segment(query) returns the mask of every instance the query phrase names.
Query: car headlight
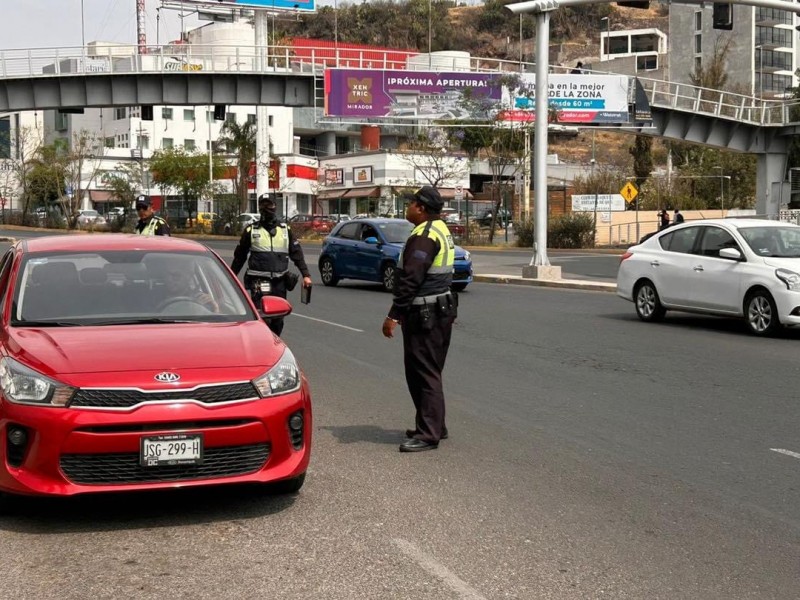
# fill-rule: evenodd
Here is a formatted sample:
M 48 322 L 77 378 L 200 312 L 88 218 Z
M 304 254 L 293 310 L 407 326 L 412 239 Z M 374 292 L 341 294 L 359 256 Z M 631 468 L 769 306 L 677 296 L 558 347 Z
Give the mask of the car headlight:
M 280 359 L 268 372 L 252 381 L 262 397 L 268 397 L 288 393 L 299 389 L 300 385 L 300 372 L 295 359 L 291 351 L 287 348 Z
M 464 250 L 464 260 L 469 261 L 471 256 L 469 251 Z
M 775 270 L 775 274 L 780 280 L 784 282 L 789 290 L 800 290 L 800 274 L 787 269 L 780 268 Z
M 13 403 L 65 407 L 74 392 L 75 388 L 61 384 L 23 365 L 10 357 L 3 357 L 0 361 L 0 387 L 6 399 Z

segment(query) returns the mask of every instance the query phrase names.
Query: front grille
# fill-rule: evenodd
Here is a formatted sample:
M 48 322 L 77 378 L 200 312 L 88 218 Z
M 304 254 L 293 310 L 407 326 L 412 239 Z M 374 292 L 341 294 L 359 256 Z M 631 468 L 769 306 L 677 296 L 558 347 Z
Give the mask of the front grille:
M 193 390 L 186 390 L 145 392 L 131 389 L 80 389 L 76 391 L 68 406 L 72 407 L 128 408 L 142 403 L 171 401 L 192 400 L 209 404 L 257 398 L 259 394 L 250 381 L 242 383 L 199 387 Z
M 199 465 L 187 465 L 152 467 L 141 467 L 139 453 L 77 454 L 63 454 L 60 461 L 61 470 L 72 483 L 88 485 L 117 485 L 141 483 L 152 483 L 206 479 L 242 475 L 258 471 L 266 462 L 270 453 L 270 445 L 266 443 L 239 446 L 206 448 L 204 452 L 203 463 Z

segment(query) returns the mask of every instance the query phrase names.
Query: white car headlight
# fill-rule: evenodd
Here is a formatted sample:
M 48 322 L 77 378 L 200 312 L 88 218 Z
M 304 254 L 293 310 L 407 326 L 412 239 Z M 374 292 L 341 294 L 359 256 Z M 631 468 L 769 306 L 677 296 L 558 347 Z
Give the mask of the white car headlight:
M 75 388 L 61 384 L 25 366 L 10 357 L 3 357 L 0 361 L 0 387 L 5 398 L 13 403 L 64 407 L 74 393 Z
M 787 269 L 780 268 L 775 270 L 775 274 L 780 280 L 784 282 L 789 290 L 800 290 L 800 274 Z
M 469 251 L 464 250 L 464 260 L 469 261 L 471 256 Z
M 267 372 L 253 381 L 261 396 L 266 397 L 288 393 L 299 389 L 300 385 L 300 372 L 295 359 L 291 351 L 287 348 L 284 352 L 280 360 Z

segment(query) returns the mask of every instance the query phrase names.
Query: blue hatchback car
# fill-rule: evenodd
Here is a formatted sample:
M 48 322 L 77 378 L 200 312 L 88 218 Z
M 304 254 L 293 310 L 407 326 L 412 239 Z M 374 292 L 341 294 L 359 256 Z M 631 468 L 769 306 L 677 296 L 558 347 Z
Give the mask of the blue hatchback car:
M 323 285 L 334 286 L 342 279 L 353 279 L 380 282 L 385 290 L 391 292 L 393 288 L 395 270 L 404 245 L 414 227 L 411 223 L 403 219 L 377 218 L 373 219 L 359 219 L 339 223 L 323 241 L 319 262 L 319 268 Z M 472 265 L 469 252 L 456 245 L 454 261 L 453 291 L 463 291 L 472 280 Z

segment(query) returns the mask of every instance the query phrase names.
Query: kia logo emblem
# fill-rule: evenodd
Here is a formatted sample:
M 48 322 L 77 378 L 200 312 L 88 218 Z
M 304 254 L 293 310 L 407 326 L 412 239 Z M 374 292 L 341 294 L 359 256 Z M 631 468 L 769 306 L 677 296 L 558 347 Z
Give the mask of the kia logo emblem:
M 176 382 L 180 380 L 180 376 L 178 374 L 170 372 L 163 372 L 155 375 L 154 379 L 159 382 L 172 383 Z

